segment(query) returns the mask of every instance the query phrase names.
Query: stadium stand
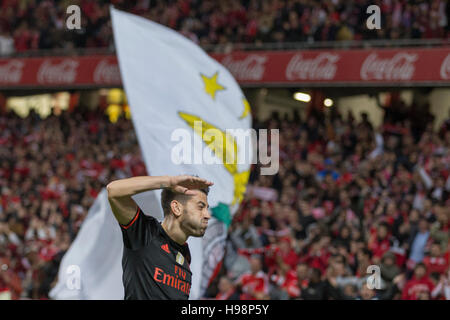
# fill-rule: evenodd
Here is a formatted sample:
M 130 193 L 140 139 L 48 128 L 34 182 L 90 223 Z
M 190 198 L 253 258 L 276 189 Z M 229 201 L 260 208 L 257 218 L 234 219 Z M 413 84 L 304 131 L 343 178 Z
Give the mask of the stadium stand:
M 407 110 L 393 105 L 386 109 L 381 127 L 375 127 L 366 116 L 357 122 L 352 114 L 342 114 L 334 107 L 330 118 L 317 111 L 287 119 L 275 113 L 267 120 L 253 119 L 254 128 L 280 128 L 280 170 L 275 176 L 260 176 L 257 164 L 253 168 L 246 196 L 229 229 L 229 241 L 223 266 L 204 298 L 279 299 L 450 299 L 450 117 L 435 131 L 433 117 L 423 106 Z M 102 112 L 76 109 L 42 119 L 32 111 L 28 117 L 22 119 L 12 111 L 0 109 L 0 297 L 9 296 L 13 299 L 46 299 L 55 281 L 61 258 L 70 246 L 99 191 L 111 180 L 147 174 L 131 121 L 121 116 L 115 124 Z M 449 39 L 450 1 L 440 0 L 323 0 L 253 0 L 203 1 L 197 0 L 79 1 L 84 17 L 81 30 L 69 33 L 64 26 L 67 6 L 76 1 L 0 0 L 0 55 L 13 56 L 35 52 L 50 54 L 59 50 L 69 53 L 77 48 L 114 50 L 108 5 L 140 15 L 175 29 L 202 46 L 250 44 L 256 48 L 266 43 L 302 43 L 357 40 Z M 378 4 L 382 10 L 385 28 L 375 31 L 363 28 L 365 16 L 361 14 L 369 4 Z M 361 285 L 367 281 L 367 267 L 374 264 L 381 265 L 382 290 L 373 290 Z
M 450 118 L 436 132 L 432 130 L 432 117 L 428 123 L 412 121 L 411 115 L 397 113 L 386 118 L 381 128 L 375 130 L 366 118 L 357 124 L 351 116 L 346 118 L 336 113 L 330 122 L 321 121 L 320 115 L 311 114 L 306 118 L 282 119 L 276 115 L 266 122 L 254 121 L 254 128 L 282 128 L 280 142 L 281 168 L 276 176 L 259 176 L 254 168 L 246 198 L 230 229 L 230 243 L 220 279 L 238 291 L 241 298 L 331 299 L 372 298 L 375 292 L 364 287 L 360 292 L 360 284 L 366 279 L 367 265 L 380 263 L 384 289 L 377 293 L 378 298 L 428 298 L 445 299 L 449 278 L 449 176 Z M 10 291 L 13 298 L 46 299 L 55 277 L 60 260 L 72 241 L 98 192 L 112 179 L 146 174 L 130 119 L 120 118 L 114 125 L 105 114 L 97 112 L 75 112 L 52 116 L 44 120 L 33 114 L 23 120 L 10 111 L 0 118 L 1 185 L 0 262 L 1 269 L 0 291 Z M 264 199 L 264 190 L 274 189 L 279 195 L 276 201 Z M 377 138 L 386 142 L 384 152 L 377 153 Z M 215 285 L 210 288 L 209 294 L 216 296 Z M 229 296 L 223 292 L 219 297 Z
M 0 281 L 0 290 L 11 290 L 13 298 L 25 297 L 35 299 L 46 298 L 51 284 L 55 279 L 60 259 L 75 237 L 82 222 L 99 191 L 112 179 L 129 176 L 146 175 L 145 166 L 140 156 L 140 150 L 135 137 L 131 121 L 122 119 L 113 125 L 108 118 L 97 114 L 72 114 L 64 113 L 61 117 L 52 116 L 44 120 L 32 111 L 30 117 L 23 119 L 11 113 L 1 116 L 1 167 L 0 171 L 1 181 L 0 264 L 2 269 Z
M 0 5 L 0 54 L 6 55 L 30 50 L 47 49 L 62 49 L 69 51 L 75 48 L 106 48 L 113 49 L 113 39 L 108 7 L 112 4 L 118 8 L 145 17 L 179 31 L 195 42 L 203 46 L 214 45 L 230 45 L 241 43 L 260 45 L 264 43 L 283 43 L 356 40 L 448 39 L 450 33 L 448 20 L 450 7 L 449 2 L 444 0 L 376 0 L 354 0 L 350 1 L 334 0 L 321 1 L 311 0 L 250 0 L 212 1 L 190 0 L 152 1 L 148 0 L 130 1 L 119 0 L 111 1 L 82 0 L 78 1 L 31 1 L 1 0 Z M 77 3 L 81 6 L 82 15 L 88 19 L 82 19 L 82 28 L 76 32 L 71 32 L 65 28 L 66 6 Z M 375 30 L 365 29 L 366 7 L 376 4 L 381 8 L 383 29 Z

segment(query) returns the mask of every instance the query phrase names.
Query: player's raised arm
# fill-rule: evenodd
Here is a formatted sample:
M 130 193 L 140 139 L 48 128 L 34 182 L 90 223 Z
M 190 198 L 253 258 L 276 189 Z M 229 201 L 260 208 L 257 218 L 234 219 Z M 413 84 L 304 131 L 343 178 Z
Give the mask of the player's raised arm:
M 128 178 L 112 181 L 107 185 L 108 197 L 112 210 L 118 222 L 123 225 L 128 224 L 133 218 L 136 213 L 136 204 L 131 197 L 139 193 L 151 190 L 169 188 L 178 193 L 190 194 L 190 189 L 199 189 L 212 185 L 212 182 L 197 177 L 186 175 L 181 175 L 179 176 L 143 176 Z

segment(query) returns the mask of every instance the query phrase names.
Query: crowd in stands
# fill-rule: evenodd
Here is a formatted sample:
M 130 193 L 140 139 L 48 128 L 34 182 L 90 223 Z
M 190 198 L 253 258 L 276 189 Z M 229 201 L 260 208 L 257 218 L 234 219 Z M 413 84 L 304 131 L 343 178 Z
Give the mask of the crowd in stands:
M 302 117 L 296 113 L 289 119 L 275 114 L 264 122 L 254 118 L 254 128 L 280 128 L 280 169 L 276 175 L 259 175 L 258 164 L 253 168 L 245 198 L 230 227 L 223 267 L 207 292 L 206 298 L 231 299 L 450 299 L 449 239 L 450 235 L 450 117 L 437 131 L 433 131 L 433 116 L 415 109 L 412 116 L 387 107 L 382 127 L 375 129 L 366 115 L 357 122 L 352 114 L 340 115 L 335 107 L 330 117 L 314 110 Z M 110 181 L 125 177 L 147 175 L 131 121 L 121 117 L 113 124 L 103 112 L 75 111 L 42 119 L 32 112 L 26 119 L 20 118 L 11 111 L 0 116 L 0 297 L 19 299 L 47 299 L 49 291 L 55 283 L 59 262 L 74 239 L 89 209 L 100 190 Z M 379 266 L 380 278 L 370 276 L 378 270 L 367 269 L 372 265 Z
M 109 182 L 114 179 L 147 174 L 134 133 L 131 121 L 121 117 L 114 125 L 105 114 L 83 113 L 70 114 L 66 112 L 59 116 L 52 116 L 43 120 L 31 110 L 30 116 L 24 119 L 10 112 L 0 117 L 0 291 L 14 299 L 23 298 L 46 299 L 50 289 L 55 283 L 56 276 L 61 258 L 74 239 L 90 207 L 101 189 Z
M 62 49 L 70 51 L 75 48 L 114 48 L 109 9 L 111 4 L 118 8 L 147 18 L 177 30 L 195 42 L 205 47 L 209 45 L 221 45 L 225 46 L 240 43 L 260 45 L 265 43 L 307 42 L 375 39 L 412 39 L 449 38 L 449 27 L 450 5 L 448 0 L 324 0 L 231 0 L 227 1 L 209 0 L 113 0 L 109 1 L 101 0 L 61 0 L 0 0 L 0 53 L 4 55 L 39 49 Z M 67 29 L 66 20 L 73 12 L 67 13 L 67 7 L 76 4 L 81 8 L 80 29 Z M 366 22 L 370 15 L 367 11 L 369 5 L 377 5 L 380 9 L 381 24 L 379 29 L 371 30 L 367 28 Z
M 280 169 L 277 175 L 258 175 L 259 170 L 252 170 L 250 186 L 245 199 L 231 226 L 224 264 L 215 284 L 210 289 L 209 296 L 218 298 L 265 299 L 450 299 L 450 270 L 449 265 L 450 245 L 450 117 L 438 131 L 433 131 L 433 117 L 424 108 L 398 109 L 402 102 L 393 98 L 391 106 L 386 106 L 385 118 L 381 128 L 374 128 L 366 115 L 357 123 L 351 113 L 344 119 L 339 113 L 325 119 L 321 114 L 311 114 L 304 118 L 282 119 L 276 115 L 263 123 L 256 122 L 255 126 L 261 128 L 280 128 Z

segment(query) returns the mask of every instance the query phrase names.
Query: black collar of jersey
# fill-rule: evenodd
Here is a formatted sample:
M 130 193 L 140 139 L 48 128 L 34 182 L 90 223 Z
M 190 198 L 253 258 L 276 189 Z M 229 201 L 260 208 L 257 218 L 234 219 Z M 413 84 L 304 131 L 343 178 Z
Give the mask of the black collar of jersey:
M 184 251 L 188 249 L 188 245 L 186 241 L 185 244 L 182 245 L 178 243 L 170 237 L 164 229 L 161 222 L 159 224 L 161 234 L 170 244 L 172 246 L 178 250 L 179 251 Z

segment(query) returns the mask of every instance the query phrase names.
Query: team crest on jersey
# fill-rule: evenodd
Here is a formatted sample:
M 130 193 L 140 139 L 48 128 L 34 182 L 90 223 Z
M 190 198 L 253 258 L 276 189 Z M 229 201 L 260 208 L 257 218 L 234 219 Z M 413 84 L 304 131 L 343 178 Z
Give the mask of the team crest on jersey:
M 181 265 L 185 264 L 184 263 L 184 256 L 179 252 L 178 251 L 176 258 L 176 262 Z

